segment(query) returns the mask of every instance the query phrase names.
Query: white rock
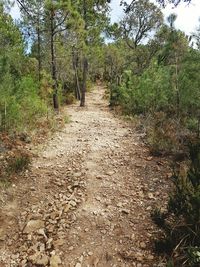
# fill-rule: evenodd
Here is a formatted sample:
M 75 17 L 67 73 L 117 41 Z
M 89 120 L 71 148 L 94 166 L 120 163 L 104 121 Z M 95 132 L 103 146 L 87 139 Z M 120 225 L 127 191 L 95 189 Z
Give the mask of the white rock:
M 49 263 L 49 259 L 48 256 L 41 254 L 37 252 L 37 253 L 29 257 L 31 258 L 28 258 L 33 262 L 31 263 L 38 265 L 45 266 Z
M 53 255 L 52 257 L 51 255 L 50 263 L 50 267 L 59 267 L 59 266 L 62 262 L 59 256 L 55 255 Z
M 32 220 L 28 222 L 23 232 L 28 234 L 29 233 L 36 231 L 42 228 L 44 228 L 44 222 L 41 220 Z

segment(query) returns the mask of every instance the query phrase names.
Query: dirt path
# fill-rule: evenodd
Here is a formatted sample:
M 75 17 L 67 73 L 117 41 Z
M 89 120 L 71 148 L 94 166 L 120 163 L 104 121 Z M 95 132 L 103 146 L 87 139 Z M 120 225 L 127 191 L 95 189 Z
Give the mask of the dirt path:
M 103 99 L 105 89 L 99 87 L 87 96 L 87 107 L 83 109 L 74 104 L 66 110 L 72 121 L 43 146 L 43 150 L 34 161 L 31 170 L 26 173 L 24 180 L 14 186 L 8 193 L 8 202 L 2 207 L 0 220 L 1 224 L 0 239 L 0 267 L 32 266 L 71 267 L 125 267 L 133 266 L 142 267 L 163 266 L 158 264 L 158 259 L 153 255 L 150 240 L 156 230 L 150 220 L 150 212 L 157 202 L 162 203 L 166 201 L 168 186 L 165 161 L 149 157 L 148 150 L 142 142 L 139 134 L 125 122 L 113 116 L 109 110 L 107 101 Z

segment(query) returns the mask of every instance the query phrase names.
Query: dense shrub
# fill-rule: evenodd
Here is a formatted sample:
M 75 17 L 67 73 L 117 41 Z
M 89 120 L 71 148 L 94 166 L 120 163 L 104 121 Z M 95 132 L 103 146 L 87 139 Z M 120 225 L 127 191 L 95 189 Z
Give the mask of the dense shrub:
M 19 130 L 25 129 L 34 126 L 35 122 L 39 117 L 44 115 L 47 111 L 47 106 L 43 100 L 39 96 L 37 83 L 29 76 L 20 78 L 14 85 L 8 78 L 7 83 L 7 90 L 0 90 L 0 116 L 1 120 L 0 125 L 1 130 L 9 131 L 14 129 Z M 1 83 L 0 88 L 4 87 Z

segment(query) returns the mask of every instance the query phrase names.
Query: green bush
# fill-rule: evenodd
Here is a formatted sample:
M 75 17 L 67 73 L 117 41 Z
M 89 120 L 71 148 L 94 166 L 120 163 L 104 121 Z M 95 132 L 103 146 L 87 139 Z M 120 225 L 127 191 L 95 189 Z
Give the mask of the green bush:
M 119 104 L 123 107 L 125 113 L 135 115 L 133 114 L 138 114 L 150 112 L 160 111 L 170 107 L 169 103 L 170 103 L 169 99 L 173 97 L 170 94 L 170 78 L 169 80 L 170 73 L 168 68 L 159 67 L 156 62 L 152 62 L 152 64 L 141 76 L 133 75 L 131 71 L 125 71 L 123 77 L 123 83 L 119 86 L 115 86 L 115 88 L 111 90 L 111 99 L 112 105 Z
M 36 82 L 29 76 L 23 77 L 14 85 L 8 78 L 7 82 L 9 90 L 5 91 L 1 91 L 0 96 L 1 96 L 0 101 L 0 119 L 1 117 L 0 126 L 1 130 L 11 131 L 16 130 L 20 131 L 26 128 L 30 128 L 35 126 L 36 120 L 47 113 L 47 106 L 44 101 L 39 97 L 38 90 L 38 86 Z M 3 86 L 1 83 L 1 87 Z

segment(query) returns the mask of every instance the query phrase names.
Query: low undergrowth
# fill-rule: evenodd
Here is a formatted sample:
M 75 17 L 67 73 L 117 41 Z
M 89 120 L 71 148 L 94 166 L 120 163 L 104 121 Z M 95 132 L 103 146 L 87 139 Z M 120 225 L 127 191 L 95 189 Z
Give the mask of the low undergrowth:
M 189 146 L 190 153 L 189 153 L 191 162 L 189 168 L 185 174 L 184 174 L 179 171 L 174 171 L 172 178 L 174 185 L 174 191 L 169 198 L 167 210 L 164 212 L 157 207 L 152 214 L 152 219 L 162 230 L 162 237 L 155 240 L 155 250 L 159 253 L 165 253 L 169 260 L 167 267 L 177 267 L 181 266 L 190 267 L 200 267 L 200 142 L 194 143 Z
M 7 159 L 6 173 L 9 175 L 15 174 L 16 173 L 18 174 L 28 169 L 31 162 L 30 155 L 28 153 L 19 151 L 11 157 Z
M 29 136 L 25 133 L 21 134 L 9 135 L 6 133 L 1 133 L 0 136 L 0 188 L 4 188 L 9 187 L 10 184 L 14 181 L 18 180 L 18 179 L 29 167 L 31 163 L 32 154 L 30 152 L 26 147 L 26 144 L 30 142 Z
M 149 147 L 151 154 L 156 156 L 169 155 L 174 155 L 177 160 L 181 160 L 187 157 L 188 149 L 188 142 L 195 134 L 185 127 L 185 126 L 181 119 L 177 119 L 176 117 L 170 117 L 167 113 L 161 112 L 157 112 L 150 115 L 142 121 L 146 135 L 146 141 Z

